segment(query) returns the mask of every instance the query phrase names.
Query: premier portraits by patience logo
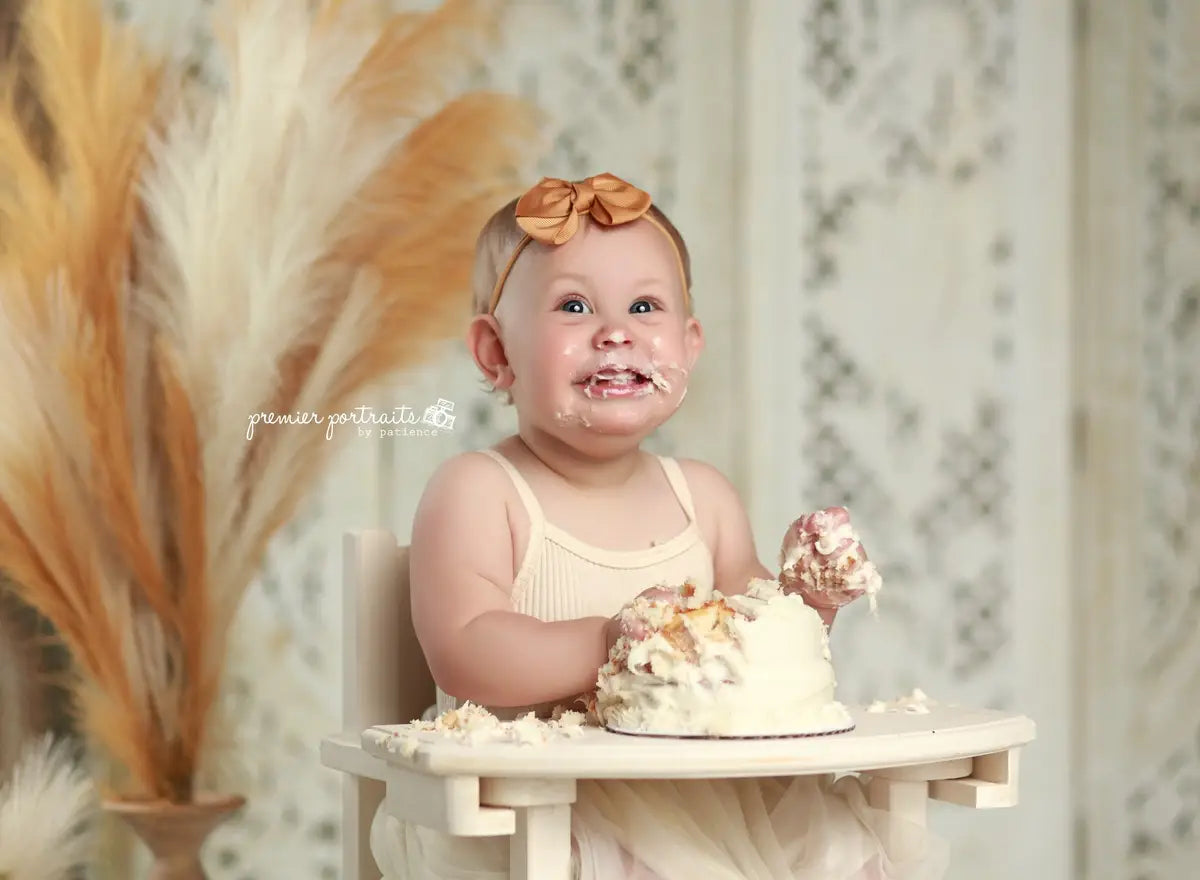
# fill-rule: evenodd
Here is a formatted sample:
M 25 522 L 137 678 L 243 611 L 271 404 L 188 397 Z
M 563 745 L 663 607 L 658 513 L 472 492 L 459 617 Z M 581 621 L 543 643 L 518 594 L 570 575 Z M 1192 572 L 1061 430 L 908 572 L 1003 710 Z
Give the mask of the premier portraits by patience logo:
M 276 413 L 270 412 L 253 413 L 248 418 L 246 439 L 251 441 L 258 425 L 285 426 L 325 426 L 325 439 L 332 439 L 337 428 L 348 425 L 354 425 L 360 438 L 417 437 L 433 437 L 444 431 L 452 431 L 456 417 L 454 413 L 455 404 L 449 400 L 439 398 L 436 403 L 426 406 L 418 413 L 417 409 L 404 405 L 394 407 L 390 410 L 377 411 L 371 406 L 361 406 L 348 411 L 323 414 L 312 412 Z

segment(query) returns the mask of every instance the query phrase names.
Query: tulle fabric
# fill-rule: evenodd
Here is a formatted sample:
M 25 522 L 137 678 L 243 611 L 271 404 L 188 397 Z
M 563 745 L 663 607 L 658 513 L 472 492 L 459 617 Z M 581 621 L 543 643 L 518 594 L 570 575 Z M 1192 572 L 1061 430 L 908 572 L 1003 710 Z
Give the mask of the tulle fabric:
M 857 777 L 810 777 L 661 781 L 580 781 L 572 811 L 573 880 L 902 880 L 943 880 L 948 868 L 948 846 L 925 829 L 868 806 L 863 785 Z M 390 818 L 380 808 L 373 821 L 370 835 L 372 852 L 385 880 L 508 880 L 508 838 L 457 838 Z

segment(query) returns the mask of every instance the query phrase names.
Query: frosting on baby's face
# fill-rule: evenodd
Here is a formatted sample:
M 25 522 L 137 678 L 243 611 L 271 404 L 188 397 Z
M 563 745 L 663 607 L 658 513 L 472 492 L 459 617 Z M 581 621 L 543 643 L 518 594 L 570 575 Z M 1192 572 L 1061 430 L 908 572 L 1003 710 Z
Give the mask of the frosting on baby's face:
M 703 346 L 700 325 L 687 311 L 676 259 L 670 242 L 651 224 L 640 221 L 608 230 L 589 223 L 566 244 L 555 247 L 531 245 L 517 261 L 496 314 L 511 375 L 509 389 L 522 420 L 554 435 L 572 434 L 578 443 L 580 433 L 628 438 L 639 442 L 670 417 L 683 400 L 692 368 Z

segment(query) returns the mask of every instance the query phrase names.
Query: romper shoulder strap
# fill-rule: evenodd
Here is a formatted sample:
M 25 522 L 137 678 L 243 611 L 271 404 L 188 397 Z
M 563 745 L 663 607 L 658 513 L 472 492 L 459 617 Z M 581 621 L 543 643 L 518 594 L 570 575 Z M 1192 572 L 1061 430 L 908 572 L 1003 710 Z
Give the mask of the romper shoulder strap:
M 530 486 L 514 465 L 502 454 L 492 448 L 485 448 L 478 451 L 494 460 L 505 470 L 514 486 L 531 520 L 531 526 L 535 531 L 540 529 L 544 521 L 544 515 L 540 505 Z
M 696 515 L 691 494 L 685 477 L 680 466 L 674 458 L 662 456 L 657 456 L 660 464 L 680 504 L 686 513 L 690 521 L 695 522 Z

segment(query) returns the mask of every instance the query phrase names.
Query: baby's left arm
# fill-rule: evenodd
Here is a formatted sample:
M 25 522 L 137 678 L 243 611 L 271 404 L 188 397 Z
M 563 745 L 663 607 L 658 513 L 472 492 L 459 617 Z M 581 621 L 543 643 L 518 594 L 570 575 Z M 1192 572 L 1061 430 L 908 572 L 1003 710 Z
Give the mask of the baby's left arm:
M 725 595 L 743 594 L 753 578 L 776 579 L 780 572 L 770 572 L 758 558 L 749 519 L 739 495 L 727 478 L 711 465 L 693 459 L 679 462 L 688 480 L 696 504 L 698 523 L 714 558 L 714 587 Z M 838 611 L 836 607 L 813 606 L 827 627 L 831 627 Z M 806 596 L 805 601 L 812 604 Z
M 714 587 L 725 595 L 743 594 L 753 578 L 772 579 L 776 577 L 761 563 L 755 547 L 750 521 L 736 489 L 720 471 L 708 464 L 694 460 L 680 461 L 696 505 L 698 524 L 714 558 Z

